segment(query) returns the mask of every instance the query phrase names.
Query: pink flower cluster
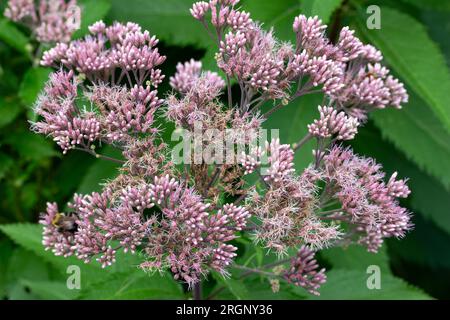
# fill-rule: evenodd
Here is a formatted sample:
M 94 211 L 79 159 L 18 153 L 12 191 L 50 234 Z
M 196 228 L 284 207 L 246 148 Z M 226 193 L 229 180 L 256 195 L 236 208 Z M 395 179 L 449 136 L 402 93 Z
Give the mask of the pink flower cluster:
M 371 159 L 356 156 L 349 150 L 335 145 L 323 158 L 323 165 L 316 169 L 307 168 L 300 177 L 296 177 L 293 168 L 293 152 L 288 145 L 279 145 L 276 139 L 269 144 L 273 156 L 269 163 L 268 175 L 263 178 L 269 188 L 262 198 L 258 197 L 254 202 L 255 211 L 262 221 L 262 226 L 256 233 L 258 240 L 283 253 L 289 245 L 300 240 L 315 248 L 327 247 L 334 241 L 342 237 L 345 233 L 338 227 L 340 223 L 348 224 L 351 229 L 345 236 L 367 246 L 369 252 L 376 252 L 386 237 L 403 237 L 412 226 L 409 212 L 399 205 L 397 198 L 406 198 L 410 192 L 405 180 L 396 180 L 397 173 L 393 174 L 387 183 L 383 182 L 384 175 L 380 166 Z M 261 167 L 261 154 L 260 149 L 242 157 L 242 164 L 248 174 Z M 341 206 L 328 211 L 329 206 L 337 200 Z M 319 180 L 326 184 L 322 189 L 317 188 Z M 277 172 L 274 179 L 273 172 Z
M 309 133 L 313 136 L 320 138 L 328 138 L 334 136 L 338 140 L 352 140 L 357 132 L 357 128 L 359 124 L 357 119 L 351 116 L 347 116 L 343 111 L 339 112 L 332 107 L 320 106 L 318 108 L 320 115 L 320 119 L 316 120 L 312 124 L 308 125 Z
M 295 48 L 287 44 L 282 44 L 273 37 L 272 32 L 265 32 L 257 23 L 253 22 L 248 13 L 238 10 L 234 7 L 240 1 L 213 1 L 195 3 L 190 13 L 208 29 L 206 14 L 211 11 L 211 23 L 219 37 L 219 45 L 218 66 L 228 75 L 237 79 L 245 95 L 240 107 L 247 108 L 252 104 L 252 99 L 260 93 L 264 98 L 277 99 L 292 99 L 311 92 L 313 87 L 318 87 L 333 100 L 337 107 L 355 115 L 364 121 L 366 112 L 374 108 L 383 108 L 387 106 L 399 107 L 408 100 L 408 95 L 400 82 L 389 74 L 389 70 L 378 63 L 383 59 L 381 53 L 370 45 L 364 45 L 347 26 L 342 29 L 336 44 L 332 44 L 325 35 L 326 27 L 317 17 L 309 18 L 303 15 L 296 17 L 293 26 L 297 41 Z M 297 83 L 296 90 L 291 92 L 292 83 Z
M 337 225 L 330 225 L 320 220 L 316 214 L 319 206 L 319 189 L 314 178 L 318 174 L 313 170 L 305 170 L 301 176 L 296 176 L 293 161 L 294 151 L 286 144 L 280 146 L 278 138 L 266 144 L 266 151 L 255 149 L 247 155 L 243 154 L 241 160 L 247 174 L 263 168 L 263 163 L 266 155 L 268 167 L 262 177 L 267 189 L 263 196 L 257 195 L 252 199 L 250 207 L 261 222 L 261 226 L 255 232 L 257 241 L 264 244 L 267 248 L 272 249 L 280 255 L 286 254 L 288 248 L 295 245 L 307 244 L 314 249 L 319 249 L 332 245 L 334 241 L 341 238 L 342 234 Z
M 224 81 L 217 73 L 209 71 L 202 71 L 202 67 L 201 62 L 192 59 L 184 64 L 179 63 L 177 66 L 177 71 L 174 76 L 170 78 L 170 84 L 177 94 L 170 95 L 165 101 L 167 106 L 166 113 L 167 120 L 173 121 L 179 127 L 195 131 L 200 128 L 204 132 L 209 129 L 221 130 L 232 129 L 233 135 L 229 137 L 236 143 L 248 143 L 255 136 L 261 125 L 261 117 L 257 114 L 229 110 L 225 113 L 218 101 L 225 85 Z
M 396 180 L 397 173 L 393 174 L 387 183 L 383 182 L 384 174 L 381 170 L 381 166 L 371 159 L 357 156 L 350 150 L 335 145 L 324 158 L 324 164 L 321 178 L 328 185 L 322 199 L 330 200 L 336 199 L 343 205 L 333 213 L 325 215 L 322 219 L 343 221 L 349 224 L 361 244 L 366 245 L 369 251 L 376 252 L 381 245 L 384 238 L 393 237 L 403 237 L 412 226 L 410 214 L 407 210 L 399 205 L 397 198 L 406 198 L 410 192 L 405 180 Z
M 159 41 L 155 36 L 151 36 L 148 31 L 143 31 L 139 25 L 131 22 L 124 24 L 117 22 L 107 28 L 101 20 L 89 27 L 90 35 L 81 40 L 73 41 L 69 44 L 59 43 L 53 48 L 45 52 L 41 61 L 41 65 L 58 67 L 61 65 L 84 75 L 93 83 L 108 82 L 113 85 L 121 84 L 123 79 L 127 79 L 127 83 L 131 88 L 134 83 L 142 86 L 148 80 L 151 85 L 156 88 L 160 84 L 164 77 L 157 67 L 165 61 L 166 57 L 161 55 L 156 47 Z
M 194 190 L 167 176 L 154 177 L 153 183 L 143 183 L 139 185 L 126 187 L 116 194 L 107 189 L 102 192 L 84 196 L 75 195 L 74 202 L 69 206 L 74 210 L 76 229 L 68 231 L 62 230 L 55 221 L 55 215 L 62 215 L 55 204 L 48 204 L 47 213 L 43 215 L 41 222 L 44 226 L 44 246 L 58 255 L 68 256 L 73 254 L 88 263 L 94 257 L 105 267 L 115 262 L 115 253 L 120 249 L 134 253 L 137 249 L 146 251 L 149 259 L 140 266 L 145 269 L 160 268 L 167 265 L 176 279 L 180 279 L 191 285 L 199 281 L 202 274 L 208 273 L 208 267 L 224 274 L 235 256 L 237 248 L 227 243 L 236 238 L 235 233 L 245 227 L 250 214 L 244 207 L 231 204 L 226 204 L 214 214 L 208 212 L 209 204 L 204 203 L 201 198 Z M 144 211 L 149 212 L 146 218 Z M 113 243 L 118 243 L 114 248 Z
M 44 43 L 65 42 L 69 42 L 72 34 L 80 27 L 80 9 L 77 5 L 76 0 L 39 0 L 37 5 L 34 0 L 9 0 L 4 15 L 13 21 L 23 23 L 29 26 L 35 35 L 37 40 Z
M 294 157 L 294 153 L 288 144 L 280 144 L 280 139 L 273 139 L 270 143 L 266 141 L 264 151 L 259 147 L 253 147 L 248 155 L 244 151 L 239 158 L 240 163 L 245 169 L 245 174 L 249 174 L 253 172 L 261 166 L 263 160 L 267 160 L 267 164 L 269 165 L 264 174 L 264 181 L 271 183 L 279 183 L 287 177 L 291 175 L 291 173 L 295 171 L 293 161 Z
M 156 110 L 162 105 L 163 100 L 158 97 L 155 89 L 164 77 L 159 69 L 154 69 L 166 59 L 154 47 L 158 41 L 155 37 L 151 37 L 147 31 L 142 32 L 138 25 L 131 23 L 124 24 L 116 23 L 108 28 L 101 22 L 97 22 L 89 28 L 93 35 L 81 40 L 74 41 L 69 44 L 59 43 L 53 48 L 44 53 L 43 65 L 56 65 L 61 64 L 70 71 L 61 70 L 51 75 L 43 94 L 41 94 L 35 107 L 35 113 L 43 118 L 32 126 L 36 132 L 52 136 L 66 154 L 69 149 L 78 148 L 89 150 L 95 141 L 118 142 L 128 141 L 134 136 L 145 133 L 157 133 L 157 128 L 152 127 Z M 91 81 L 89 86 L 83 85 L 86 77 Z M 87 101 L 90 105 L 81 105 Z
M 202 70 L 201 62 L 192 60 L 176 65 L 176 73 L 168 80 L 174 92 L 161 100 L 156 90 L 164 78 L 159 67 L 167 59 L 157 51 L 158 39 L 134 23 L 115 23 L 108 27 L 101 21 L 89 26 L 90 36 L 67 43 L 61 42 L 44 54 L 41 64 L 62 69 L 51 76 L 35 107 L 39 120 L 31 126 L 35 131 L 52 137 L 65 153 L 70 149 L 80 149 L 98 157 L 96 146 L 107 142 L 120 150 L 125 160 L 102 157 L 122 164 L 118 176 L 105 184 L 102 192 L 75 196 L 69 213 L 60 213 L 56 204 L 50 203 L 40 222 L 44 225 L 43 246 L 60 256 L 74 255 L 86 262 L 95 259 L 105 267 L 115 262 L 117 251 L 144 252 L 145 260 L 140 266 L 143 270 L 170 270 L 174 278 L 195 287 L 211 269 L 227 276 L 239 249 L 230 242 L 249 231 L 254 242 L 281 257 L 296 248 L 297 255 L 291 258 L 289 267 L 282 267 L 288 260 L 280 260 L 273 284 L 280 279 L 302 287 L 312 294 L 317 294 L 326 277 L 314 258 L 314 251 L 329 247 L 354 242 L 367 246 L 369 252 L 376 252 L 386 237 L 402 237 L 412 226 L 410 213 L 398 203 L 410 194 L 405 179 L 397 179 L 397 172 L 386 181 L 380 165 L 336 144 L 340 140 L 352 140 L 371 110 L 392 106 L 398 108 L 409 99 L 403 85 L 389 74 L 389 70 L 381 65 L 382 55 L 376 48 L 362 43 L 347 26 L 342 29 L 336 42 L 332 43 L 326 36 L 326 26 L 316 17 L 310 18 L 300 15 L 292 22 L 297 44 L 282 43 L 251 18 L 250 14 L 237 8 L 239 0 L 209 0 L 195 3 L 191 9 L 192 16 L 201 22 L 217 43 L 217 65 L 226 74 L 224 80 L 215 72 Z M 229 132 L 240 154 L 230 163 L 219 162 L 209 163 L 190 154 L 183 166 L 175 166 L 170 157 L 170 149 L 159 134 L 154 118 L 162 105 L 164 119 L 194 134 L 211 135 Z M 260 129 L 264 120 L 274 112 L 298 97 L 318 92 L 325 96 L 318 118 L 309 125 L 307 135 L 291 147 L 275 138 L 260 146 L 254 144 Z M 296 172 L 294 162 L 295 152 L 311 139 L 316 140 L 313 163 L 300 173 Z M 221 152 L 212 139 L 202 141 L 193 147 Z M 10 5 L 8 14 L 21 18 L 28 2 L 20 8 Z M 232 79 L 240 87 L 239 101 L 233 100 Z M 269 102 L 275 106 L 264 113 L 260 108 Z M 245 176 L 254 173 L 257 182 L 252 184 Z M 228 99 L 227 107 L 221 100 L 223 93 Z M 232 203 L 224 203 L 230 197 L 236 197 Z
M 217 73 L 209 71 L 202 73 L 202 63 L 193 59 L 189 61 L 184 63 L 185 64 L 178 63 L 176 67 L 177 71 L 173 77 L 170 77 L 170 84 L 173 89 L 183 94 L 187 94 L 195 86 L 199 84 L 206 85 L 211 87 L 202 91 L 211 92 L 204 95 L 208 95 L 212 97 L 216 97 L 220 91 L 225 87 L 225 83 L 221 77 Z M 199 81 L 199 78 L 204 78 L 204 81 Z
M 177 279 L 185 280 L 189 285 L 199 281 L 202 274 L 207 274 L 207 266 L 221 273 L 226 274 L 226 269 L 236 255 L 237 248 L 227 243 L 235 238 L 235 232 L 241 230 L 245 227 L 250 214 L 245 208 L 231 204 L 226 204 L 215 214 L 210 214 L 208 210 L 209 204 L 203 203 L 200 196 L 195 193 L 193 189 L 184 187 L 173 179 L 167 177 L 155 178 L 155 184 L 150 187 L 153 195 L 152 199 L 159 207 L 164 217 L 149 236 L 149 243 L 145 249 L 151 259 L 142 266 L 145 268 L 166 263 Z
M 76 105 L 75 102 L 78 95 L 77 90 L 78 83 L 72 71 L 68 72 L 61 71 L 52 75 L 44 90 L 44 94 L 40 96 L 35 107 L 35 113 L 42 116 L 42 120 L 33 124 L 32 128 L 35 132 L 51 136 L 61 148 L 64 153 L 78 145 L 88 147 L 101 136 L 101 125 L 93 111 L 87 111 L 81 112 Z

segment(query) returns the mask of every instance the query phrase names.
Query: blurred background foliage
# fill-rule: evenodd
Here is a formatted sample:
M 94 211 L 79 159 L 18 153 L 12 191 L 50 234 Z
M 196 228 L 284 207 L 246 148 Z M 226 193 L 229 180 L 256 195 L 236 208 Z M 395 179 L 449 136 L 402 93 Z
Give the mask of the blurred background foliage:
M 331 39 L 344 24 L 351 26 L 365 42 L 373 43 L 383 52 L 386 63 L 406 85 L 410 95 L 410 102 L 401 110 L 386 110 L 374 112 L 351 145 L 358 153 L 374 157 L 383 165 L 388 175 L 398 170 L 401 177 L 408 177 L 412 193 L 404 205 L 414 212 L 415 229 L 404 239 L 388 241 L 377 255 L 369 254 L 362 247 L 337 248 L 321 251 L 319 259 L 328 269 L 328 281 L 321 289 L 321 299 L 403 299 L 450 298 L 450 72 L 450 0 L 241 0 L 242 7 L 268 28 L 274 27 L 277 36 L 283 40 L 293 40 L 292 21 L 297 14 L 318 15 L 328 25 Z M 114 176 L 116 166 L 74 151 L 64 157 L 53 142 L 30 132 L 28 121 L 34 118 L 32 106 L 51 69 L 39 68 L 31 53 L 36 44 L 31 42 L 27 30 L 0 17 L 0 231 L 0 298 L 7 299 L 182 299 L 190 295 L 168 275 L 148 275 L 137 269 L 139 256 L 120 255 L 117 262 L 107 273 L 95 264 L 85 265 L 74 258 L 64 259 L 44 251 L 41 242 L 41 229 L 36 223 L 46 201 L 55 201 L 62 205 L 69 200 L 74 192 L 87 192 L 98 190 L 100 181 Z M 162 71 L 168 76 L 174 73 L 176 63 L 192 58 L 201 59 L 207 69 L 216 69 L 214 59 L 215 47 L 201 27 L 189 14 L 191 0 L 77 0 L 82 8 L 82 27 L 73 37 L 78 38 L 86 33 L 88 25 L 97 20 L 137 22 L 161 39 L 160 51 L 168 57 Z M 301 289 L 283 285 L 279 293 L 272 293 L 267 279 L 247 277 L 244 282 L 234 278 L 227 280 L 213 274 L 205 286 L 206 295 L 221 288 L 218 298 L 254 299 L 313 299 Z M 293 143 L 307 131 L 306 125 L 316 116 L 316 107 L 323 99 L 319 96 L 309 96 L 279 111 L 264 125 L 268 128 L 279 128 L 283 143 Z M 240 253 L 239 263 L 258 266 L 273 258 L 244 239 L 238 242 Z M 379 265 L 382 272 L 382 290 L 367 290 L 366 285 L 366 267 L 372 264 Z M 68 290 L 66 286 L 66 267 L 73 264 L 81 266 L 82 290 Z M 381 30 L 370 30 L 366 28 L 367 7 L 374 4 L 381 7 Z M 310 162 L 311 146 L 295 156 L 298 171 Z M 167 80 L 160 90 L 162 96 L 169 90 Z M 0 0 L 0 12 L 4 11 L 7 0 Z

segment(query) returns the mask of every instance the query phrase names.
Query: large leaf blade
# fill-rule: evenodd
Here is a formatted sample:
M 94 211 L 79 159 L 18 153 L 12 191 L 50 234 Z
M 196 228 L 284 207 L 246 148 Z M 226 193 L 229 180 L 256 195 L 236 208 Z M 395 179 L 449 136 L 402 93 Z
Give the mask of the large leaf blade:
M 373 113 L 372 118 L 374 122 L 380 129 L 384 138 L 389 140 L 411 160 L 417 164 L 421 169 L 430 174 L 440 181 L 449 191 L 450 189 L 450 155 L 450 135 L 445 129 L 437 118 L 432 114 L 424 103 L 413 93 L 410 101 L 401 111 L 389 109 Z
M 387 7 L 382 7 L 382 25 L 381 29 L 368 30 L 360 18 L 358 26 L 359 31 L 375 44 L 383 53 L 387 61 L 391 66 L 401 77 L 431 108 L 436 115 L 443 123 L 446 129 L 450 132 L 450 97 L 448 93 L 450 89 L 450 75 L 443 56 L 436 44 L 431 40 L 424 27 L 418 22 L 408 15 Z M 414 41 L 404 35 L 414 34 Z
M 305 15 L 310 16 L 318 16 L 325 24 L 329 22 L 331 17 L 334 12 L 341 4 L 343 0 L 301 0 L 302 7 L 302 11 Z

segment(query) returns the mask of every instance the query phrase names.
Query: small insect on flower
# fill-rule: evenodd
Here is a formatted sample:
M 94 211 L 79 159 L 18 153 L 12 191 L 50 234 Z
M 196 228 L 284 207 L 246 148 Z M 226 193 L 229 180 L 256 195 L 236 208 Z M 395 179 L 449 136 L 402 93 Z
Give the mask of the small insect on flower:
M 73 234 L 78 230 L 78 226 L 77 222 L 78 218 L 79 218 L 77 213 L 73 212 L 70 212 L 66 214 L 62 213 L 57 213 L 52 220 L 51 223 L 56 229 L 57 227 L 57 231 L 63 233 L 69 233 Z

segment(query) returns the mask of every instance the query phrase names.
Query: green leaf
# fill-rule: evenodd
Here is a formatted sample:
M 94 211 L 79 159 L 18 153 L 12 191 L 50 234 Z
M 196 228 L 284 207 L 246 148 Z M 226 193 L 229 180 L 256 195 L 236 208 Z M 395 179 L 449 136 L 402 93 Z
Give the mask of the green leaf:
M 449 13 L 440 11 L 422 11 L 421 16 L 422 22 L 425 23 L 427 29 L 430 35 L 438 44 L 446 59 L 447 66 L 450 66 L 450 41 L 447 40 L 450 38 L 450 21 L 448 18 Z M 448 2 L 448 3 L 450 7 L 450 2 Z
M 450 135 L 445 129 L 440 122 L 429 110 L 422 100 L 412 93 L 409 103 L 401 110 L 388 109 L 373 113 L 372 118 L 374 122 L 381 130 L 383 137 L 393 142 L 398 149 L 404 152 L 409 159 L 414 162 L 423 170 L 441 181 L 441 182 L 450 191 L 450 156 Z
M 18 29 L 17 29 L 15 25 L 6 19 L 0 18 L 0 40 L 1 40 L 18 51 L 30 57 L 30 54 L 28 42 L 28 38 Z
M 57 271 L 59 271 L 62 275 L 66 275 L 67 266 L 76 265 L 80 267 L 82 278 L 82 286 L 91 282 L 100 281 L 108 275 L 108 273 L 101 269 L 98 264 L 86 264 L 74 257 L 65 258 L 60 256 L 55 256 L 51 251 L 45 251 L 42 242 L 42 226 L 35 224 L 25 224 L 14 224 L 0 225 L 0 230 L 3 232 L 17 244 L 26 249 L 32 252 L 43 259 L 45 261 L 55 266 Z
M 117 273 L 110 277 L 105 282 L 94 284 L 96 285 L 82 291 L 80 298 L 85 299 L 114 300 L 139 299 L 183 299 L 184 295 L 179 284 L 168 274 L 163 275 L 155 274 L 151 276 L 140 271 L 132 273 Z
M 42 226 L 35 224 L 8 224 L 6 225 L 0 225 L 0 230 L 3 232 L 17 244 L 39 256 L 42 260 L 51 264 L 64 278 L 67 277 L 67 268 L 74 265 L 80 267 L 81 281 L 81 286 L 82 290 L 86 288 L 95 288 L 97 283 L 107 282 L 110 277 L 116 277 L 116 274 L 131 274 L 143 276 L 148 276 L 141 270 L 137 267 L 143 259 L 137 254 L 135 255 L 127 254 L 122 251 L 117 252 L 116 257 L 116 263 L 106 269 L 102 269 L 99 263 L 95 261 L 87 264 L 73 256 L 66 258 L 59 256 L 55 256 L 52 252 L 44 250 L 42 243 Z M 118 279 L 114 278 L 110 281 L 116 281 Z M 38 279 L 29 279 L 33 281 Z M 174 289 L 169 287 L 170 291 Z
M 195 44 L 203 48 L 207 44 L 211 44 L 207 34 L 200 23 L 192 17 L 189 10 L 194 2 L 182 0 L 136 0 L 132 1 L 112 0 L 111 2 L 112 6 L 108 16 L 110 22 L 115 20 L 120 21 L 132 21 L 139 24 L 162 40 L 167 41 L 167 43 L 180 45 Z
M 215 272 L 213 274 L 214 279 L 220 284 L 228 289 L 234 297 L 235 298 L 239 300 L 248 299 L 249 295 L 249 291 L 244 282 L 240 280 L 231 278 L 225 278 L 221 275 Z
M 60 154 L 53 149 L 53 144 L 45 138 L 30 131 L 24 131 L 20 132 L 15 132 L 8 135 L 3 141 L 8 144 L 18 152 L 20 156 L 26 159 L 34 160 L 38 161 L 46 158 L 59 155 Z
M 57 261 L 61 261 L 61 257 L 57 257 L 52 253 L 44 250 L 42 243 L 42 226 L 36 224 L 26 223 L 19 223 L 15 224 L 8 224 L 0 225 L 0 230 L 8 236 L 12 240 L 17 244 L 26 249 L 31 251 L 45 260 L 51 263 L 57 264 L 56 260 Z
M 3 179 L 11 167 L 13 166 L 14 162 L 13 158 L 12 158 L 6 154 L 0 152 L 0 180 Z
M 0 128 L 1 128 L 11 123 L 20 113 L 22 108 L 21 107 L 17 100 L 5 98 L 0 96 Z
M 361 19 L 359 22 L 359 31 L 369 39 L 380 49 L 391 66 L 401 77 L 431 108 L 435 114 L 444 124 L 446 129 L 450 132 L 450 97 L 448 93 L 450 89 L 450 74 L 442 54 L 436 44 L 431 40 L 423 26 L 414 19 L 405 14 L 390 8 L 384 7 L 381 8 L 382 16 L 382 25 L 380 30 L 368 30 L 365 26 Z M 408 34 L 414 35 L 414 42 L 407 36 Z
M 263 27 L 267 30 L 273 27 L 275 36 L 279 39 L 286 41 L 291 40 L 291 41 L 295 40 L 295 35 L 293 31 L 292 26 L 295 16 L 299 15 L 301 10 L 300 2 L 297 0 L 284 0 L 280 1 L 266 0 L 249 0 L 244 2 L 243 1 L 242 9 L 248 12 L 250 12 L 252 19 L 263 23 Z
M 88 26 L 98 21 L 103 19 L 106 15 L 111 7 L 111 3 L 106 0 L 98 0 L 94 1 L 86 0 L 79 0 L 77 4 L 81 7 L 81 24 L 80 28 L 74 33 L 73 38 L 79 38 L 83 36 L 88 33 Z
M 251 300 L 298 300 L 305 299 L 307 295 L 306 292 L 300 292 L 300 290 L 295 290 L 291 284 L 288 284 L 283 281 L 280 281 L 280 290 L 277 292 L 273 292 L 269 280 L 265 277 L 256 276 L 252 276 L 241 280 L 234 280 L 243 282 L 248 290 L 247 294 L 246 299 Z M 226 300 L 236 299 L 236 296 L 226 286 L 226 290 L 221 291 L 214 299 L 228 299 Z
M 381 272 L 381 289 L 367 289 L 367 279 L 372 274 L 367 274 L 365 270 L 358 271 L 356 270 L 344 270 L 340 269 L 327 272 L 327 282 L 319 288 L 320 296 L 309 296 L 309 299 L 336 299 L 343 300 L 347 299 L 354 300 L 375 300 L 379 299 L 386 300 L 415 300 L 430 299 L 430 297 L 419 289 L 410 285 L 401 279 L 395 277 L 385 272 Z
M 96 191 L 100 191 L 102 188 L 102 184 L 108 179 L 112 179 L 117 176 L 120 165 L 114 162 L 102 159 L 97 159 L 89 168 L 78 188 L 77 193 L 88 193 Z M 109 146 L 107 146 L 97 153 L 120 159 L 121 155 L 120 151 Z
M 402 1 L 413 5 L 418 7 L 420 9 L 431 9 L 435 10 L 444 11 L 442 10 L 450 11 L 450 2 L 443 0 L 445 1 L 439 0 L 402 0 Z
M 50 300 L 70 300 L 74 299 L 79 295 L 79 291 L 75 289 L 69 289 L 64 281 L 38 281 L 34 279 L 32 280 L 21 280 L 20 283 L 30 289 L 33 294 L 37 296 L 41 299 Z
M 341 4 L 343 0 L 301 0 L 302 8 L 302 13 L 308 16 L 318 16 L 326 25 L 329 21 L 333 13 Z
M 446 270 L 447 275 L 450 268 L 450 252 L 448 249 L 450 246 L 450 238 L 446 232 L 437 226 L 435 222 L 431 221 L 427 221 L 417 212 L 413 219 L 415 225 L 413 231 L 400 241 L 395 241 L 393 238 L 388 240 L 389 251 L 403 260 L 428 268 L 436 272 L 434 277 L 438 277 L 438 270 Z M 423 277 L 431 277 L 434 275 L 423 275 Z
M 8 299 L 34 299 L 37 297 L 25 286 L 20 282 L 24 280 L 47 281 L 50 276 L 49 267 L 47 264 L 34 254 L 24 249 L 20 248 L 15 250 L 9 261 L 8 267 L 6 273 L 7 293 Z
M 332 266 L 333 270 L 338 269 L 366 270 L 369 265 L 378 265 L 383 272 L 390 273 L 389 260 L 386 250 L 386 246 L 381 247 L 378 253 L 374 254 L 367 251 L 367 249 L 359 245 L 354 244 L 347 247 L 335 247 L 320 251 L 320 256 L 326 259 Z
M 7 292 L 7 270 L 9 262 L 13 254 L 13 249 L 12 245 L 10 241 L 8 241 L 4 240 L 0 242 L 0 299 L 2 299 L 6 296 Z
M 26 106 L 31 107 L 35 102 L 39 94 L 44 87 L 47 81 L 52 70 L 48 68 L 37 67 L 28 69 L 24 76 L 20 86 L 19 92 L 19 96 L 22 101 Z

